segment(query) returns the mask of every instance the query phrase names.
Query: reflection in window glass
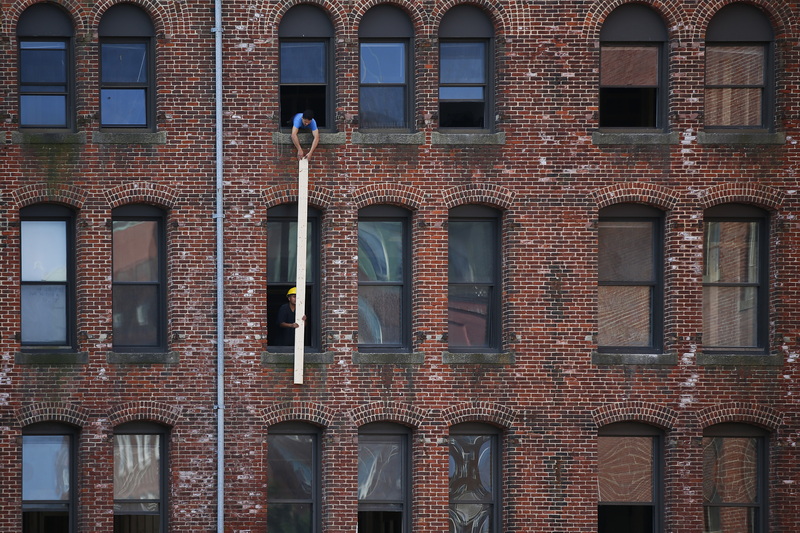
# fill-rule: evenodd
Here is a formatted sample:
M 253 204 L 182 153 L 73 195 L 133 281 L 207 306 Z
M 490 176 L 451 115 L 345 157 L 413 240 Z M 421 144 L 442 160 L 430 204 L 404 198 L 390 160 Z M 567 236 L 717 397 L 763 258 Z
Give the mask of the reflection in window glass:
M 45 533 L 62 532 L 67 533 L 71 531 L 73 501 L 74 497 L 72 486 L 73 475 L 72 458 L 72 436 L 65 434 L 24 434 L 22 440 L 22 489 L 23 533 Z
M 623 531 L 645 533 L 654 532 L 655 497 L 654 492 L 654 438 L 646 436 L 599 436 L 598 441 L 598 533 L 615 533 Z
M 499 496 L 496 484 L 497 440 L 495 435 L 489 434 L 483 435 L 451 434 L 449 441 L 449 533 L 492 533 L 496 531 L 495 515 Z
M 114 515 L 115 533 L 156 533 L 160 532 L 162 471 L 161 462 L 161 434 L 119 434 L 114 436 Z
M 476 42 L 440 42 L 440 85 L 439 90 L 440 126 L 445 128 L 450 127 L 485 128 L 486 89 L 487 85 L 487 45 L 486 41 Z
M 359 503 L 358 526 L 359 531 L 382 533 L 403 533 L 407 531 L 408 491 L 408 483 L 407 434 L 367 434 L 359 433 L 358 483 L 358 495 Z
M 361 42 L 360 47 L 360 117 L 362 128 L 407 128 L 406 112 L 407 71 L 407 44 L 403 42 Z

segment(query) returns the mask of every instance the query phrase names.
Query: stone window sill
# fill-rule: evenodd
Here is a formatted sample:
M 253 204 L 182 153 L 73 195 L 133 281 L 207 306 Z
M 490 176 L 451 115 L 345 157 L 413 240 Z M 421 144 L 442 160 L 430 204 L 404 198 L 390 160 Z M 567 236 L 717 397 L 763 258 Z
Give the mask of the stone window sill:
M 501 145 L 505 144 L 505 132 L 489 133 L 452 133 L 437 131 L 433 131 L 431 137 L 431 145 Z
M 620 353 L 592 352 L 592 364 L 598 365 L 676 365 L 678 361 L 677 356 L 673 353 Z
M 53 351 L 49 352 L 45 351 L 27 352 L 24 351 L 15 353 L 15 364 L 22 364 L 62 365 L 75 364 L 88 364 L 88 352 L 67 352 Z
M 92 142 L 98 144 L 139 144 L 143 145 L 156 144 L 166 144 L 167 140 L 166 132 L 144 132 L 118 131 L 114 132 L 110 131 L 95 131 L 92 135 Z
M 781 355 L 775 354 L 768 354 L 738 353 L 730 352 L 726 353 L 720 352 L 704 352 L 696 354 L 697 365 L 704 366 L 750 366 L 773 367 L 783 365 L 783 359 Z
M 785 133 L 772 133 L 760 131 L 737 130 L 739 131 L 704 131 L 698 132 L 697 143 L 704 145 L 782 145 L 786 143 L 786 137 Z
M 410 145 L 422 145 L 425 140 L 425 136 L 423 132 L 409 133 L 375 132 L 353 132 L 351 141 L 355 144 L 387 144 Z
M 320 138 L 319 145 L 340 145 L 345 143 L 346 137 L 343 132 L 334 132 L 328 133 L 320 132 Z M 292 145 L 291 133 L 279 132 L 273 132 L 272 138 L 273 144 L 280 145 Z M 304 146 L 310 146 L 312 139 L 312 134 L 305 132 L 299 132 L 298 137 Z
M 288 365 L 290 366 L 294 364 L 294 356 L 293 352 L 268 352 L 261 353 L 261 365 Z M 332 364 L 334 360 L 334 352 L 306 352 L 304 355 L 304 364 L 319 365 Z
M 179 354 L 173 351 L 165 352 L 116 352 L 112 351 L 107 353 L 107 362 L 111 364 L 177 364 L 179 361 Z
M 502 352 L 498 353 L 480 352 L 471 353 L 459 352 L 443 352 L 442 357 L 443 364 L 458 365 L 464 364 L 473 365 L 515 365 L 515 352 Z
M 77 132 L 45 132 L 23 131 L 12 132 L 11 139 L 12 144 L 86 144 L 86 136 L 85 132 L 75 133 Z
M 594 131 L 592 134 L 592 142 L 596 145 L 675 145 L 679 143 L 679 137 L 677 133 L 659 132 L 634 132 Z
M 353 352 L 353 364 L 372 364 L 407 365 L 420 365 L 424 363 L 424 353 L 417 352 L 411 353 L 375 353 Z

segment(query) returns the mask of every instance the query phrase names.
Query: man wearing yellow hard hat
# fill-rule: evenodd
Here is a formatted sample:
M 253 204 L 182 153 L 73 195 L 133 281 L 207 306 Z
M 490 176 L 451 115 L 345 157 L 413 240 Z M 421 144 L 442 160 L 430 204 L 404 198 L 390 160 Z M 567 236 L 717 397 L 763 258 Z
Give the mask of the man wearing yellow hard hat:
M 280 328 L 279 341 L 278 345 L 289 346 L 294 344 L 294 330 L 300 326 L 296 321 L 296 287 L 293 287 L 288 290 L 287 295 L 288 302 L 282 305 L 278 311 L 277 320 Z M 303 321 L 307 318 L 303 315 Z

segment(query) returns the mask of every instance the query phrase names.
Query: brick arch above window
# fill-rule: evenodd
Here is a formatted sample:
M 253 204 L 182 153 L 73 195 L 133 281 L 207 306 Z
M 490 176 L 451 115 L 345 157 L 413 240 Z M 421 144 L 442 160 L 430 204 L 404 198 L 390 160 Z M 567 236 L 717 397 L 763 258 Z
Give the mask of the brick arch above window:
M 746 183 L 726 183 L 711 187 L 702 192 L 700 196 L 700 200 L 703 210 L 716 205 L 730 203 L 737 203 L 752 204 L 770 210 L 776 210 L 782 205 L 784 197 L 784 193 L 776 188 L 756 184 Z
M 418 188 L 386 182 L 367 186 L 355 191 L 352 197 L 352 205 L 357 209 L 378 204 L 392 204 L 399 205 L 414 210 L 419 209 L 423 204 L 423 195 Z
M 770 407 L 756 404 L 751 402 L 731 402 L 707 407 L 698 412 L 697 416 L 701 426 L 705 428 L 711 426 L 722 423 L 733 422 L 752 424 L 773 431 L 779 428 L 783 422 L 783 414 Z
M 678 201 L 678 196 L 676 192 L 669 188 L 651 183 L 637 182 L 633 183 L 620 183 L 592 191 L 591 195 L 597 205 L 598 209 L 621 203 L 642 203 L 651 205 L 665 211 L 673 210 Z
M 431 13 L 431 22 L 433 26 L 432 33 L 436 33 L 441 23 L 442 18 L 453 8 L 460 5 L 471 5 L 480 8 L 486 15 L 494 27 L 495 35 L 504 33 L 509 26 L 510 28 L 512 18 L 509 7 L 496 3 L 484 0 L 480 0 L 465 2 L 462 0 L 448 0 L 436 6 L 436 7 Z
M 506 429 L 511 428 L 517 417 L 517 412 L 503 405 L 491 402 L 468 402 L 449 407 L 444 410 L 442 414 L 444 421 L 448 426 L 452 426 L 467 422 L 475 422 L 486 423 Z
M 21 14 L 30 7 L 41 2 L 41 0 L 28 0 L 16 4 L 7 11 L 4 11 L 3 21 L 0 25 L 4 32 L 10 34 L 14 33 Z M 52 3 L 65 11 L 71 20 L 75 36 L 87 31 L 83 23 L 83 18 L 79 14 L 84 7 L 79 0 L 67 0 Z
M 583 34 L 587 39 L 598 40 L 603 24 L 611 13 L 616 9 L 627 4 L 642 4 L 648 7 L 661 17 L 668 32 L 669 38 L 686 39 L 692 37 L 692 29 L 685 27 L 687 23 L 684 19 L 685 10 L 680 2 L 675 0 L 634 0 L 630 1 L 610 0 L 603 0 L 598 2 L 587 12 L 583 26 Z
M 274 405 L 262 411 L 261 416 L 265 425 L 269 426 L 284 422 L 305 422 L 323 427 L 329 427 L 331 424 L 336 414 L 331 408 L 325 405 L 312 402 L 287 402 Z
M 144 182 L 130 182 L 106 191 L 106 198 L 111 208 L 115 208 L 123 205 L 139 203 L 150 204 L 158 206 L 165 209 L 172 209 L 176 203 L 179 196 L 179 191 L 167 185 Z
M 16 209 L 20 209 L 27 206 L 39 203 L 54 203 L 66 205 L 76 209 L 81 209 L 86 201 L 88 196 L 88 192 L 81 188 L 75 186 L 64 184 L 59 184 L 55 185 L 44 183 L 38 183 L 18 188 L 12 191 L 12 195 Z
M 693 37 L 704 40 L 710 20 L 724 7 L 734 4 L 744 4 L 757 7 L 766 15 L 772 25 L 776 38 L 789 32 L 798 32 L 798 24 L 789 4 L 782 2 L 776 2 L 769 0 L 710 0 L 698 3 L 690 21 L 686 21 L 690 28 L 695 28 L 697 34 Z
M 592 413 L 593 421 L 598 428 L 617 422 L 640 422 L 650 424 L 666 430 L 673 428 L 677 420 L 677 413 L 671 408 L 664 406 L 641 401 L 631 401 L 612 404 L 607 404 L 596 409 Z
M 35 423 L 44 422 L 58 422 L 80 427 L 85 425 L 89 415 L 88 411 L 78 405 L 62 402 L 39 402 L 23 406 L 16 411 L 15 416 L 20 426 L 27 426 Z
M 381 5 L 396 7 L 403 11 L 409 18 L 415 34 L 419 35 L 424 33 L 424 29 L 429 25 L 429 15 L 426 9 L 420 3 L 413 1 L 403 0 L 387 2 L 382 0 L 369 0 L 361 4 L 356 6 L 351 13 L 351 22 L 354 28 L 357 32 L 367 12 L 374 7 Z
M 110 412 L 108 417 L 109 423 L 113 426 L 117 426 L 125 423 L 137 421 L 149 421 L 158 423 L 169 426 L 175 426 L 182 418 L 182 409 L 178 406 L 152 401 L 136 401 L 121 404 L 114 407 Z
M 276 186 L 267 188 L 263 191 L 262 196 L 266 207 L 269 208 L 286 203 L 294 203 L 298 201 L 298 192 L 296 183 L 288 187 L 284 186 Z M 333 192 L 327 187 L 316 185 L 311 185 L 308 191 L 309 204 L 323 210 L 328 209 L 332 203 L 333 199 Z
M 420 409 L 414 406 L 397 402 L 389 401 L 378 401 L 357 407 L 347 412 L 348 418 L 352 420 L 354 424 L 359 427 L 374 422 L 394 422 L 415 428 L 419 427 L 423 420 L 427 419 L 428 414 L 427 410 Z
M 506 187 L 490 183 L 480 183 L 457 186 L 443 191 L 443 200 L 447 209 L 466 204 L 483 204 L 492 206 L 501 209 L 508 209 L 512 207 L 514 196 L 514 192 Z

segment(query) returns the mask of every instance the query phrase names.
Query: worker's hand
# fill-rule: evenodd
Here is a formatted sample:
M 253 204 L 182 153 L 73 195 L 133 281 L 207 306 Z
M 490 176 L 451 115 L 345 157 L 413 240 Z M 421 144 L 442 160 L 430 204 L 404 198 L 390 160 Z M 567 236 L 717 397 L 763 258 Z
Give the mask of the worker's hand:
M 304 150 L 303 152 L 302 148 L 298 148 L 297 153 L 297 157 L 299 161 L 305 157 Z

